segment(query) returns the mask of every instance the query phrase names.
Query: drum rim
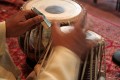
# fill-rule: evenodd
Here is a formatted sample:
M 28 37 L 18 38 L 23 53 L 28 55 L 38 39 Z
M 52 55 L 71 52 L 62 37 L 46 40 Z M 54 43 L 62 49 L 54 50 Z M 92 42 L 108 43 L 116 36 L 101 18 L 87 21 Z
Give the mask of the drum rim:
M 62 24 L 66 23 L 70 23 L 76 21 L 78 20 L 76 19 L 80 18 L 78 17 L 83 15 L 86 14 L 86 9 L 82 6 L 84 5 L 80 4 L 76 1 L 71 1 L 73 0 L 69 1 L 71 0 L 65 0 L 68 1 L 73 2 L 74 3 L 81 8 L 81 10 L 78 15 L 77 15 L 73 17 L 68 19 L 58 20 L 50 20 L 52 23 L 52 21 L 56 21 Z M 25 9 L 26 5 L 30 2 L 32 1 L 30 0 L 28 1 L 26 1 L 21 8 L 21 10 L 26 10 L 28 9 Z M 62 1 L 64 0 L 59 0 Z M 38 0 L 34 0 L 36 1 Z

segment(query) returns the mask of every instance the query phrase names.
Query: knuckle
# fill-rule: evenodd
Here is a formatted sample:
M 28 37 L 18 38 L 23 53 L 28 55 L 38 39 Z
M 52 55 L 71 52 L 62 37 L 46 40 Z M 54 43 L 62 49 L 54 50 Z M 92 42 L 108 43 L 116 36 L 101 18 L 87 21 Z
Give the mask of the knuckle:
M 41 17 L 39 16 L 37 16 L 33 18 L 33 20 L 35 23 L 39 23 L 43 21 Z
M 37 20 L 34 18 L 32 18 L 32 22 L 35 23 L 36 23 Z

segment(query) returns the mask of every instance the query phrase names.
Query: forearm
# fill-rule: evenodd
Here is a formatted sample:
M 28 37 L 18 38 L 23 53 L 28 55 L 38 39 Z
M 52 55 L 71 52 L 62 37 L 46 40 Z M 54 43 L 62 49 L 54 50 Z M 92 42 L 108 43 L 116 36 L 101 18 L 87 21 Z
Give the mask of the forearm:
M 10 2 L 8 3 L 13 3 L 17 0 L 0 0 L 1 1 Z
M 81 62 L 80 61 L 79 57 L 71 51 L 64 47 L 59 46 L 59 47 L 54 48 L 52 55 L 49 60 L 45 68 L 37 77 L 38 80 L 49 80 L 47 79 L 51 80 L 49 79 L 54 80 L 77 80 L 79 71 L 79 66 Z

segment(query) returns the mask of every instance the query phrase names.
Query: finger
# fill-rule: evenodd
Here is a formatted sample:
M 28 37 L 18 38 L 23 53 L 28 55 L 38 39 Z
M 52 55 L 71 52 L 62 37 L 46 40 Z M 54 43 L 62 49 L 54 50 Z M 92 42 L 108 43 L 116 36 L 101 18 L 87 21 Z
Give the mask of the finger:
M 74 31 L 76 33 L 76 35 L 78 35 L 79 37 L 82 37 L 85 38 L 86 37 L 85 32 L 81 26 L 81 25 L 78 24 L 74 25 L 75 26 Z M 80 35 L 80 36 L 79 36 Z
M 31 10 L 25 10 L 24 12 L 25 16 L 27 19 L 32 18 L 36 16 L 37 16 L 37 14 Z
M 60 34 L 61 33 L 60 26 L 60 25 L 55 22 L 53 22 L 51 29 L 52 27 L 52 34 Z
M 21 22 L 24 27 L 28 26 L 29 27 L 33 26 L 34 25 L 38 24 L 43 21 L 43 17 L 41 16 L 36 16 L 34 17 L 29 19 L 23 22 Z
M 36 64 L 34 68 L 34 70 L 37 76 L 39 74 L 41 69 L 41 65 L 40 64 Z

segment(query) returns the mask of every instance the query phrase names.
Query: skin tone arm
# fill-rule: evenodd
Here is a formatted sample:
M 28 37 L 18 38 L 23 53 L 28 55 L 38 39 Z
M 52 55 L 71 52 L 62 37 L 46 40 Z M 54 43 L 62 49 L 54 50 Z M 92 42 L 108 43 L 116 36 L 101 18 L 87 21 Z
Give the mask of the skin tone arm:
M 18 7 L 22 6 L 24 2 L 24 0 L 0 0 L 1 1 L 7 2 L 13 4 Z
M 84 60 L 84 59 L 86 55 L 87 54 L 83 54 L 88 52 L 85 51 L 88 51 L 92 45 L 90 42 L 91 41 L 88 41 L 85 39 L 86 37 L 85 33 L 82 31 L 82 27 L 80 27 L 80 24 L 78 20 L 74 25 L 73 23 L 74 29 L 75 30 L 73 30 L 69 33 L 65 33 L 61 31 L 59 25 L 56 23 L 53 24 L 52 29 L 53 31 L 52 32 L 53 46 L 63 46 L 69 49 L 79 56 L 80 58 L 80 59 Z

